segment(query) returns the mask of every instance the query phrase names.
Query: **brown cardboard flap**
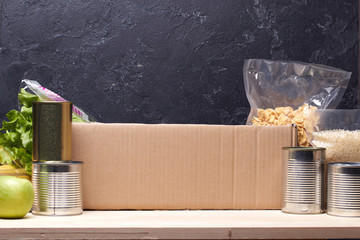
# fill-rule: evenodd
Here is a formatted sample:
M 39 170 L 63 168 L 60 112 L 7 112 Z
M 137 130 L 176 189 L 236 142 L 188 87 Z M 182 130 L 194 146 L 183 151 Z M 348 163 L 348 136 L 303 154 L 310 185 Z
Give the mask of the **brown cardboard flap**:
M 278 127 L 232 126 L 210 125 L 140 124 L 129 124 L 73 123 L 73 160 L 84 161 L 83 181 L 84 209 L 249 209 L 280 208 L 281 182 L 281 146 L 290 146 L 292 134 L 290 126 Z
M 268 126 L 264 127 L 260 126 L 235 126 L 236 135 L 234 152 L 235 150 L 235 175 L 234 182 L 236 187 L 234 189 L 235 196 L 234 203 L 234 208 L 249 209 L 281 209 L 281 193 L 282 159 L 281 148 L 285 146 L 291 146 L 295 133 L 292 126 Z

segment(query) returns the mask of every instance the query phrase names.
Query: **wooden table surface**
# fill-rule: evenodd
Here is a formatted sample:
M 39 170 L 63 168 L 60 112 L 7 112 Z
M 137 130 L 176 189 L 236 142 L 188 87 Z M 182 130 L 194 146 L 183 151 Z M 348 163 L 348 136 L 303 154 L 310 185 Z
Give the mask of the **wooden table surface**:
M 16 220 L 0 220 L 0 239 L 24 238 L 47 239 L 55 238 L 60 239 L 297 239 L 356 238 L 360 239 L 360 218 L 336 217 L 325 214 L 315 215 L 301 215 L 285 214 L 278 210 L 224 210 L 210 210 L 188 211 L 85 211 L 82 215 L 72 216 L 36 216 L 28 213 L 25 218 Z

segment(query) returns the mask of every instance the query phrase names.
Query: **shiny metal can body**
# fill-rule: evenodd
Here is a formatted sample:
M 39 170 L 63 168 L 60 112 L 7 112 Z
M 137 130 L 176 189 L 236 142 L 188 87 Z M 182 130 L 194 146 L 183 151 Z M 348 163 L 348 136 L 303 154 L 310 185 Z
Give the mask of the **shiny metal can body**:
M 32 209 L 32 213 L 38 215 L 74 215 L 82 213 L 82 199 L 81 172 L 82 162 L 72 161 L 72 102 L 33 102 L 33 128 L 32 179 L 34 190 L 34 204 Z
M 340 216 L 359 217 L 360 215 L 360 162 L 341 162 L 337 163 L 328 163 L 328 179 L 327 202 L 327 213 L 330 215 Z
M 284 213 L 307 214 L 318 214 L 324 212 L 324 170 L 325 148 L 304 147 L 286 147 L 282 149 L 283 151 L 283 159 L 282 205 L 282 210 Z
M 82 183 L 81 178 L 82 162 L 74 161 L 70 162 L 33 162 L 33 172 L 32 179 L 34 190 L 34 204 L 32 209 L 32 213 L 38 215 L 76 215 L 82 213 Z
M 72 161 L 72 102 L 33 102 L 33 147 L 32 160 L 33 162 L 42 161 Z

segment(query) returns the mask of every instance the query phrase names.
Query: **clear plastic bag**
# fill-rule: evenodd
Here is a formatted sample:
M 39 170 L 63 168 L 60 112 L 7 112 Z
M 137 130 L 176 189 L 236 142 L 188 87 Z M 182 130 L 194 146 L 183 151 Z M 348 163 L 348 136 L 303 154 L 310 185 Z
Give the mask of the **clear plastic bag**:
M 36 81 L 32 80 L 24 79 L 22 82 L 21 87 L 25 89 L 25 90 L 38 96 L 41 100 L 42 101 L 67 101 L 59 95 L 52 91 L 42 86 Z M 73 105 L 73 121 L 86 122 L 95 122 L 96 120 L 88 114 L 79 108 L 77 106 Z
M 304 119 L 303 114 L 310 107 L 319 109 L 336 108 L 343 96 L 347 87 L 351 73 L 335 68 L 327 66 L 315 64 L 290 61 L 280 61 L 260 59 L 249 59 L 244 62 L 243 71 L 245 90 L 251 109 L 247 120 L 247 124 L 263 125 L 285 125 L 294 123 L 298 125 L 299 146 L 307 146 L 308 144 L 303 126 Z
M 347 72 L 340 69 L 327 66 L 308 63 L 285 61 L 278 61 L 259 59 L 249 59 L 244 62 L 243 74 L 246 94 L 253 112 L 249 116 L 249 120 L 256 114 L 255 109 L 261 109 L 272 108 L 289 106 L 293 108 L 297 108 L 305 104 L 316 107 L 320 109 L 329 109 L 336 108 L 344 94 L 352 72 Z
M 307 130 L 307 136 L 312 146 L 319 147 L 326 147 L 326 162 L 360 162 L 360 109 L 319 109 L 317 110 L 312 110 L 307 113 L 305 125 Z

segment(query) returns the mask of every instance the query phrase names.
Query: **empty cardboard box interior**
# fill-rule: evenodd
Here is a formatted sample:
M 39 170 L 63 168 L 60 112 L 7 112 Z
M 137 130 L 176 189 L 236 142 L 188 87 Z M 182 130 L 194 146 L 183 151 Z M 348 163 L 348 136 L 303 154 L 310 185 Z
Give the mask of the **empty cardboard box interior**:
M 73 160 L 84 162 L 83 169 L 83 209 L 281 209 L 281 171 L 282 159 L 281 148 L 285 146 L 293 146 L 295 142 L 295 131 L 293 126 L 272 126 L 266 127 L 239 125 L 241 126 L 211 125 L 146 124 L 73 123 Z

